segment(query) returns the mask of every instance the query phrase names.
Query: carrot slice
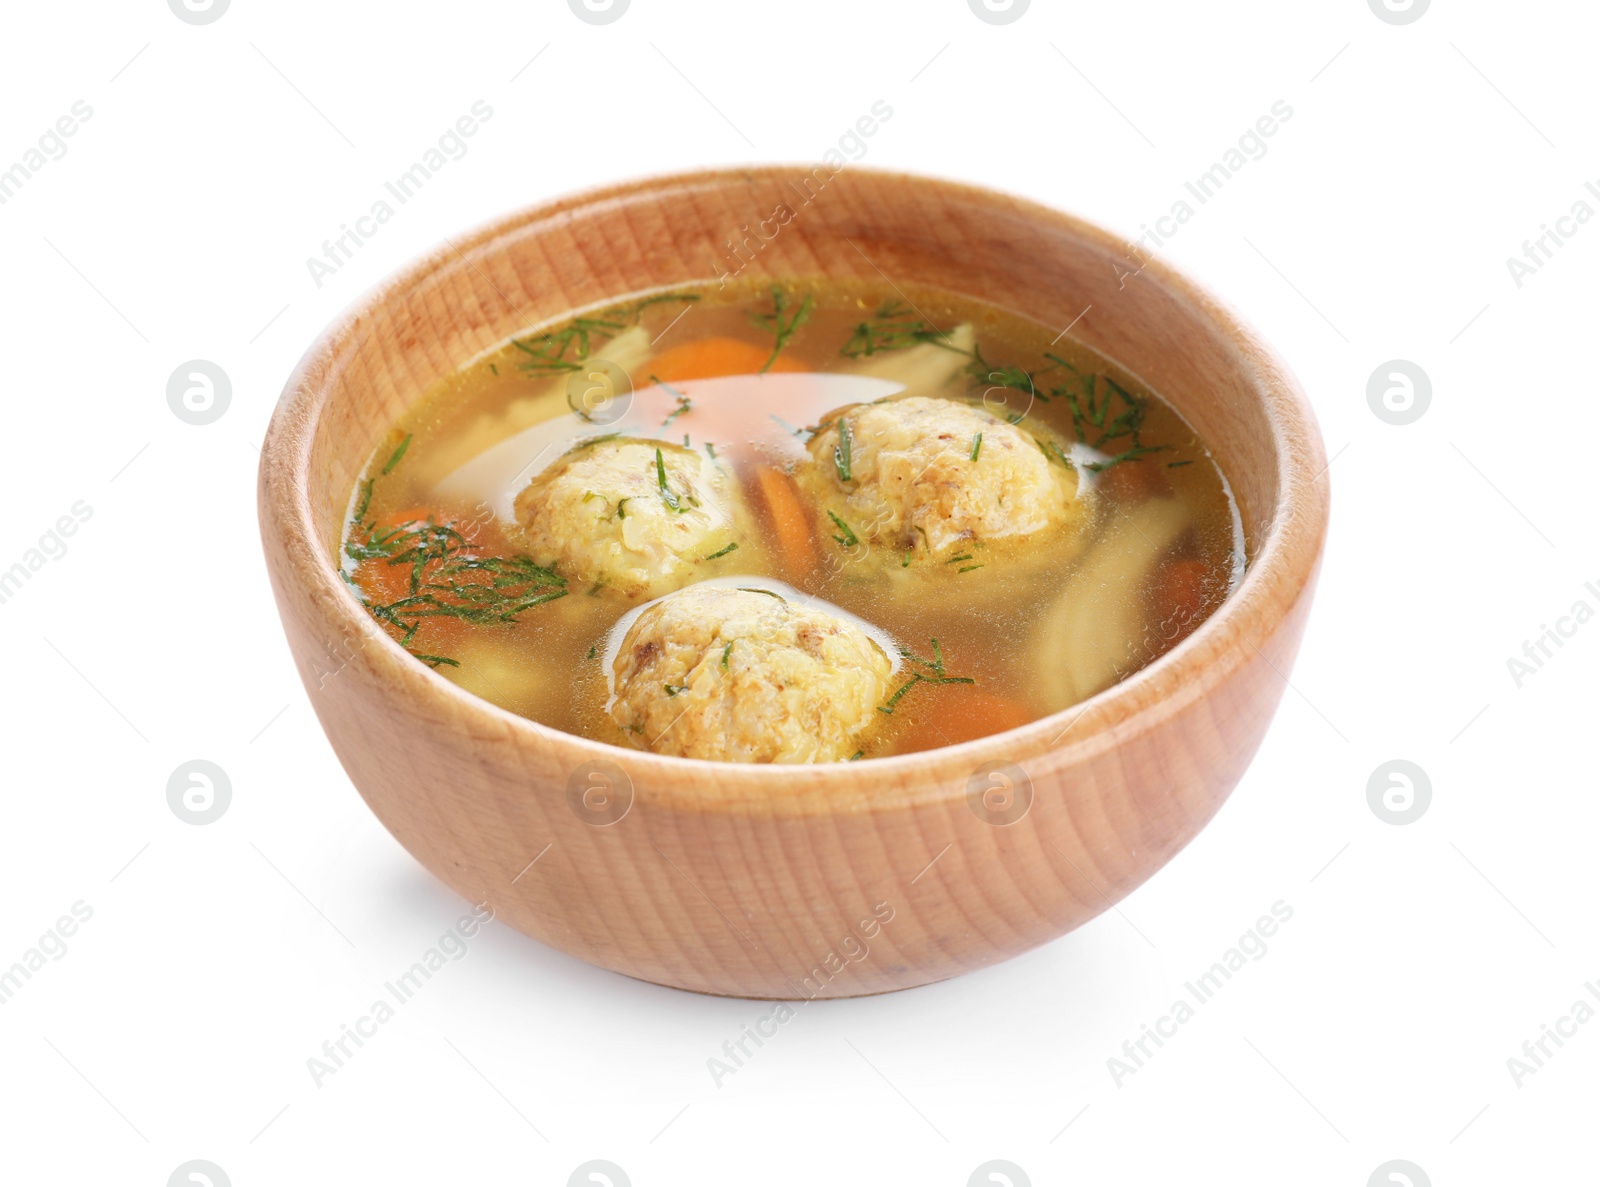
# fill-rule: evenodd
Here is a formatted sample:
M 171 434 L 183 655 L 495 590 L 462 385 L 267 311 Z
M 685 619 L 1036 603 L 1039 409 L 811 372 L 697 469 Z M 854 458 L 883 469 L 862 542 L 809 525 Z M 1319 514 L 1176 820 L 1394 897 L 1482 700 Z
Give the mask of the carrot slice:
M 1027 707 L 1011 699 L 978 686 L 962 685 L 946 685 L 915 690 L 912 695 L 922 694 L 926 699 L 918 708 L 917 715 L 895 739 L 895 751 L 900 753 L 931 749 L 992 735 L 1026 724 L 1039 716 Z
M 779 559 L 790 582 L 799 585 L 809 574 L 816 562 L 810 522 L 789 477 L 777 469 L 763 466 L 756 469 L 756 481 L 765 503 L 780 555 Z
M 644 369 L 646 375 L 667 383 L 687 380 L 759 373 L 771 355 L 770 348 L 727 337 L 714 337 L 685 343 L 671 348 L 654 358 Z M 804 365 L 780 354 L 767 370 L 777 372 L 790 372 L 804 370 Z
M 410 566 L 373 559 L 360 562 L 354 573 L 356 583 L 369 600 L 380 603 L 390 603 L 406 596 L 409 592 Z M 426 524 L 431 514 L 437 514 L 424 507 L 415 507 L 383 515 L 376 520 L 377 533 L 386 536 L 395 530 L 409 530 Z
M 1101 492 L 1118 503 L 1131 503 L 1168 494 L 1172 491 L 1162 464 L 1149 458 L 1137 458 L 1117 463 L 1099 473 L 1098 484 Z
M 1194 559 L 1172 559 L 1160 566 L 1155 575 L 1153 592 L 1156 629 L 1164 651 L 1177 644 L 1196 628 L 1202 619 L 1207 600 L 1207 585 L 1208 569 L 1204 562 Z
M 1160 590 L 1163 608 L 1167 614 L 1177 614 L 1187 620 L 1199 615 L 1204 603 L 1207 567 L 1202 561 L 1195 559 L 1181 559 L 1168 562 L 1163 568 Z
M 355 582 L 369 601 L 381 605 L 391 604 L 411 595 L 412 564 L 370 559 L 360 563 L 353 574 Z M 451 526 L 468 540 L 468 547 L 476 549 L 481 545 L 479 525 L 438 508 L 418 506 L 380 516 L 376 522 L 378 533 L 416 530 L 430 523 Z M 457 642 L 465 635 L 467 624 L 460 619 L 444 615 L 423 618 L 410 644 L 415 650 L 430 652 Z M 424 585 L 434 578 L 440 564 L 436 560 L 424 565 L 419 581 Z

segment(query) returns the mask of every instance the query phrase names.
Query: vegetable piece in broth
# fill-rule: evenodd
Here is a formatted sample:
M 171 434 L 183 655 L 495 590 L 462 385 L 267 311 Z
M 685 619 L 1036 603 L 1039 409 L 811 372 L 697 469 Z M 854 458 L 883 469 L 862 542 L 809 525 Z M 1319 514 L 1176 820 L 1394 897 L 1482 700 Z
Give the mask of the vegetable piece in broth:
M 1202 622 L 1240 576 L 1246 547 L 1224 478 L 1191 429 L 1134 377 L 1057 331 L 976 302 L 931 290 L 804 278 L 775 285 L 741 281 L 626 299 L 530 330 L 440 382 L 406 416 L 358 481 L 344 543 L 352 586 L 393 637 L 445 678 L 543 724 L 602 741 L 724 761 L 848 761 L 932 748 L 1011 729 L 1101 691 L 1173 647 Z M 633 636 L 631 659 L 611 649 L 648 614 L 675 627 Z M 569 389 L 587 381 L 618 399 L 574 404 Z

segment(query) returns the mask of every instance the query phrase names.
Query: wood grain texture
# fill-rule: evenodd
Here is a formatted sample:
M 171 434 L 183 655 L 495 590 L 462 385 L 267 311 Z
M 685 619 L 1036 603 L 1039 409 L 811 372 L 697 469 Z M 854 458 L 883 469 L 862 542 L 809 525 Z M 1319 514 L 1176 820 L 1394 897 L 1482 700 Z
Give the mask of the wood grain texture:
M 892 173 L 777 167 L 668 176 L 575 196 L 519 213 L 435 252 L 362 299 L 310 349 L 286 387 L 263 448 L 259 505 L 266 560 L 290 646 L 317 714 L 355 786 L 398 841 L 444 882 L 536 940 L 633 977 L 702 992 L 766 998 L 845 997 L 921 985 L 994 963 L 1060 936 L 1110 907 L 1160 868 L 1213 816 L 1252 758 L 1283 691 L 1311 600 L 1329 509 L 1323 448 L 1309 408 L 1288 370 L 1240 319 L 1191 282 L 1154 261 L 1133 275 L 1125 244 L 1082 221 L 994 192 Z M 1088 702 L 1005 734 L 925 753 L 818 767 L 763 767 L 697 762 L 619 749 L 547 729 L 473 697 L 411 659 L 362 611 L 335 571 L 341 524 L 359 468 L 402 411 L 432 382 L 541 319 L 643 290 L 715 278 L 727 265 L 729 242 L 749 241 L 744 276 L 881 278 L 945 288 L 1063 328 L 1126 366 L 1179 408 L 1218 455 L 1240 498 L 1253 558 L 1244 584 L 1202 628 L 1155 664 Z M 1000 827 L 972 802 L 968 783 L 989 762 L 1014 763 L 1031 783 L 1031 805 L 1019 821 Z M 625 816 L 597 826 L 588 766 L 599 759 L 622 769 Z

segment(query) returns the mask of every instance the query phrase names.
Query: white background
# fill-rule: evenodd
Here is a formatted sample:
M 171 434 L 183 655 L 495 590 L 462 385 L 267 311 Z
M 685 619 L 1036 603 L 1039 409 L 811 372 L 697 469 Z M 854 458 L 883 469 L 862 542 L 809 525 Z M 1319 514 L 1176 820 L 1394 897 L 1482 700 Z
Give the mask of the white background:
M 1103 4 L 1038 1 L 1016 24 L 986 25 L 961 0 L 771 4 L 642 0 L 605 28 L 583 23 L 559 0 L 435 4 L 236 0 L 216 24 L 190 27 L 159 1 L 7 5 L 0 40 L 0 170 L 81 99 L 94 115 L 0 210 L 0 306 L 6 349 L 3 570 L 81 499 L 93 515 L 0 609 L 7 655 L 4 829 L 0 829 L 0 967 L 18 959 L 77 900 L 94 916 L 0 1011 L 0 1180 L 158 1186 L 185 1160 L 211 1159 L 237 1184 L 562 1183 L 586 1159 L 611 1159 L 636 1183 L 963 1183 L 985 1159 L 1010 1159 L 1035 1183 L 1365 1184 L 1381 1162 L 1409 1159 L 1437 1185 L 1594 1181 L 1600 1019 L 1585 1025 L 1519 1088 L 1505 1063 L 1600 980 L 1594 905 L 1596 624 L 1586 624 L 1519 689 L 1506 661 L 1581 598 L 1600 610 L 1594 479 L 1597 219 L 1519 288 L 1504 261 L 1600 182 L 1592 5 L 1440 0 L 1414 25 L 1385 24 L 1361 1 Z M 990 183 L 1137 234 L 1281 98 L 1294 117 L 1162 251 L 1248 315 L 1302 376 L 1333 456 L 1334 517 L 1317 608 L 1275 728 L 1233 798 L 1199 840 L 1113 913 L 1011 964 L 945 984 L 867 1000 L 808 1004 L 738 1073 L 715 1085 L 706 1061 L 770 1007 L 665 990 L 591 968 L 494 925 L 320 1089 L 305 1064 L 464 911 L 376 823 L 344 776 L 310 712 L 275 619 L 254 525 L 257 446 L 283 380 L 320 329 L 367 287 L 430 245 L 510 209 L 600 182 L 706 164 L 817 159 L 878 98 L 895 109 L 861 162 Z M 494 118 L 344 269 L 317 288 L 304 263 L 481 98 Z M 1278 899 L 1295 911 L 1269 948 L 1120 1088 L 1106 1064 Z M 234 787 L 228 814 L 205 828 L 180 822 L 165 803 L 168 774 L 193 757 L 220 763 Z M 166 406 L 167 377 L 191 358 L 215 360 L 233 379 L 232 406 L 214 425 L 183 424 Z M 1400 828 L 1368 809 L 1368 775 L 1397 756 L 1422 765 L 1434 788 L 1427 815 Z M 1397 428 L 1368 409 L 1367 377 L 1393 357 L 1416 361 L 1434 384 L 1428 413 Z

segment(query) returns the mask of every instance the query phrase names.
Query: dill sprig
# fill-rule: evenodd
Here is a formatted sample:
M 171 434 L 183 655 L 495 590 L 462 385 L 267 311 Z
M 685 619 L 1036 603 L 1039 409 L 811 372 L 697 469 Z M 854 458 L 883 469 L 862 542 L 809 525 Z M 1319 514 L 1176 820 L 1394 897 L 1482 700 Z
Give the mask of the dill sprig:
M 1109 376 L 1096 372 L 1086 374 L 1058 356 L 1046 354 L 1059 366 L 1072 372 L 1071 381 L 1053 389 L 1050 395 L 1066 399 L 1071 415 L 1073 430 L 1079 441 L 1099 450 L 1114 449 L 1111 457 L 1086 465 L 1088 470 L 1100 472 L 1122 462 L 1133 460 L 1171 448 L 1166 445 L 1145 445 L 1141 439 L 1147 404 Z
M 387 476 L 401 461 L 408 449 L 414 436 L 408 433 L 400 443 L 380 471 L 381 476 Z
M 1077 468 L 1057 442 L 1036 437 L 1035 439 L 1041 451 L 1048 460 L 1056 462 L 1071 471 Z
M 684 510 L 677 495 L 670 488 L 665 470 L 663 454 L 658 447 L 655 451 L 655 464 L 658 486 L 664 502 L 674 511 L 680 513 Z
M 691 410 L 693 406 L 693 400 L 689 396 L 651 374 L 649 378 L 651 382 L 659 386 L 674 397 L 676 401 L 676 407 L 670 411 L 661 423 L 661 427 L 665 428 L 676 418 Z
M 976 684 L 975 678 L 948 675 L 945 669 L 945 662 L 937 638 L 932 638 L 931 643 L 933 656 L 931 660 L 918 656 L 908 648 L 899 647 L 899 655 L 922 670 L 915 670 L 909 680 L 898 688 L 883 705 L 877 707 L 878 712 L 891 715 L 899 701 L 913 688 L 922 683 L 935 685 L 958 684 Z
M 430 516 L 426 522 L 412 522 L 389 528 L 367 523 L 360 536 L 347 540 L 344 554 L 358 564 L 371 562 L 408 567 L 406 595 L 387 603 L 362 598 L 373 617 L 399 631 L 401 644 L 408 647 L 420 626 L 428 618 L 449 617 L 480 625 L 514 623 L 521 612 L 567 595 L 566 580 L 549 567 L 539 565 L 526 555 L 486 556 L 451 523 L 439 523 Z M 443 657 L 418 655 L 427 663 L 454 662 Z
M 842 534 L 830 537 L 844 547 L 851 547 L 859 543 L 859 539 L 856 534 L 843 519 L 830 509 L 827 513 L 832 521 Z
M 668 292 L 644 298 L 632 303 L 610 308 L 603 312 L 614 319 L 627 321 L 631 324 L 638 324 L 645 310 L 658 304 L 672 302 L 692 303 L 700 300 L 702 295 L 694 292 Z
M 460 662 L 452 658 L 419 652 L 408 648 L 409 654 L 431 667 L 436 668 L 442 665 L 454 667 L 460 667 Z
M 780 285 L 772 285 L 771 290 L 773 310 L 769 315 L 747 310 L 747 316 L 753 325 L 771 332 L 775 339 L 773 350 L 758 372 L 764 374 L 770 369 L 795 333 L 810 317 L 814 304 L 812 295 L 807 293 L 790 313 L 789 297 Z
M 698 506 L 699 500 L 691 493 L 680 494 L 672 490 L 669 484 L 662 451 L 658 446 L 655 450 L 655 470 L 659 492 L 665 504 L 673 511 L 679 514 L 684 514 L 693 506 Z
M 1162 445 L 1152 446 L 1136 445 L 1130 448 L 1099 462 L 1089 463 L 1086 467 L 1092 471 L 1098 473 L 1122 462 L 1133 460 L 1155 453 L 1165 451 L 1170 446 Z
M 1031 372 L 1014 365 L 994 365 L 984 358 L 975 343 L 971 353 L 973 361 L 967 365 L 966 372 L 973 381 L 973 386 L 997 387 L 1016 391 L 1031 398 L 1037 398 L 1046 403 L 1050 397 L 1040 392 Z
M 552 330 L 512 340 L 512 346 L 530 357 L 519 365 L 520 369 L 533 375 L 552 375 L 579 370 L 594 348 L 639 322 L 647 308 L 666 302 L 694 302 L 701 299 L 701 293 L 669 292 L 603 309 L 596 314 L 576 317 Z
M 525 555 L 487 556 L 451 522 L 440 523 L 430 514 L 425 522 L 414 520 L 388 527 L 367 520 L 377 478 L 387 476 L 401 463 L 414 438 L 407 433 L 377 474 L 360 484 L 361 493 L 344 547 L 345 555 L 357 565 L 372 563 L 408 568 L 406 595 L 385 603 L 370 598 L 348 572 L 341 571 L 369 612 L 380 622 L 396 630 L 406 651 L 431 667 L 460 665 L 453 658 L 412 650 L 411 643 L 426 618 L 449 617 L 476 624 L 514 623 L 523 611 L 567 595 L 566 581 L 551 568 L 540 565 Z
M 850 337 L 840 351 L 840 355 L 851 358 L 864 358 L 880 352 L 905 349 L 926 342 L 948 346 L 948 334 L 911 315 L 913 311 L 909 306 L 891 300 L 883 302 L 872 318 L 856 325 Z
M 1077 375 L 1076 385 L 1068 384 L 1054 390 L 1054 394 L 1067 398 L 1075 434 L 1081 442 L 1092 443 L 1096 449 L 1121 436 L 1137 436 L 1143 422 L 1144 406 L 1114 380 L 1098 373 Z M 1120 410 L 1114 418 L 1109 415 L 1115 405 Z
M 949 344 L 947 335 L 913 316 L 914 310 L 899 302 L 884 301 L 873 318 L 856 325 L 840 354 L 858 359 L 883 350 L 903 349 L 921 342 L 934 342 L 970 357 L 964 370 L 974 388 L 1003 389 L 1046 403 L 1054 399 L 1066 399 L 1077 440 L 1112 455 L 1086 467 L 1095 472 L 1169 448 L 1144 444 L 1141 437 L 1147 405 L 1112 378 L 1099 372 L 1085 372 L 1064 357 L 1051 351 L 1041 352 L 1048 365 L 1033 371 L 1015 364 L 997 364 L 986 358 L 976 342 L 969 352 Z M 835 464 L 843 481 L 849 481 L 848 446 L 841 423 L 841 445 L 835 451 Z M 1071 469 L 1074 465 L 1059 445 L 1039 441 L 1045 456 Z M 981 433 L 973 441 L 969 458 L 976 463 L 981 453 Z M 1026 409 L 1002 417 L 1012 426 L 1023 421 Z M 1052 376 L 1049 386 L 1039 380 L 1046 375 Z
M 581 452 L 604 442 L 616 439 L 621 436 L 620 432 L 614 431 L 609 433 L 579 439 L 565 450 L 563 456 Z
M 849 422 L 842 416 L 838 423 L 838 442 L 834 450 L 834 462 L 841 482 L 852 482 L 852 437 Z
M 520 369 L 533 374 L 546 375 L 577 371 L 590 354 L 596 338 L 607 340 L 628 327 L 624 322 L 598 317 L 578 317 L 559 329 L 511 341 L 514 347 L 530 357 L 530 361 L 519 364 Z

